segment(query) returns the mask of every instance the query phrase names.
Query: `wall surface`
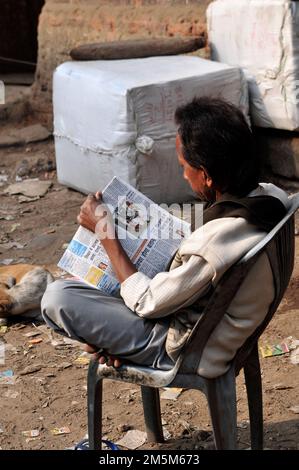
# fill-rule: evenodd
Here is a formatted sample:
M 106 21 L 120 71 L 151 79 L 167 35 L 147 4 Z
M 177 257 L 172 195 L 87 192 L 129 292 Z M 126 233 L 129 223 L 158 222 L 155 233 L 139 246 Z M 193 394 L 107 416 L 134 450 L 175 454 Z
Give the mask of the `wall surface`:
M 32 102 L 33 108 L 39 115 L 42 120 L 50 124 L 52 120 L 52 77 L 55 67 L 59 64 L 70 59 L 69 52 L 75 46 L 85 43 L 149 37 L 168 37 L 181 36 L 185 37 L 199 35 L 205 28 L 205 10 L 210 1 L 206 0 L 114 0 L 107 1 L 91 0 L 47 0 L 39 20 L 38 36 L 39 44 L 38 63 L 35 82 L 32 92 Z

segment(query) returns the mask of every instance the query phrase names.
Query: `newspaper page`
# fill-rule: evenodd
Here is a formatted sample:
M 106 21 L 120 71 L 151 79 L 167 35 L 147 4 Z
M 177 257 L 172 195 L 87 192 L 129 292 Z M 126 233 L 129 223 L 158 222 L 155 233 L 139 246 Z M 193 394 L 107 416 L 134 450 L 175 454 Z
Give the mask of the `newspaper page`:
M 113 216 L 116 232 L 122 246 L 137 269 L 152 278 L 158 273 L 167 270 L 170 262 L 182 241 L 190 235 L 191 231 L 190 224 L 179 218 L 175 217 L 145 196 L 133 187 L 115 176 L 110 183 L 104 189 L 102 195 L 103 202 L 109 209 Z M 108 294 L 119 296 L 120 285 L 114 273 L 107 255 L 97 236 L 92 232 L 80 226 L 58 264 L 59 267 L 90 285 Z

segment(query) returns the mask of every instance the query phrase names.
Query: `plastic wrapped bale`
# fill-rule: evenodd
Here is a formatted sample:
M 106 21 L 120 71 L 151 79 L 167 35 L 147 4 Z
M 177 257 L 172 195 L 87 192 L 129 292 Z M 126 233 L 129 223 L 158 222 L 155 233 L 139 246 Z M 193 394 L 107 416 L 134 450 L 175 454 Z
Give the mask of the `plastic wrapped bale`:
M 299 130 L 299 2 L 284 0 L 216 0 L 209 5 L 207 12 L 209 41 L 211 48 L 211 59 L 243 68 L 247 76 L 249 84 L 251 118 L 254 126 L 293 130 Z
M 54 129 L 58 179 L 62 183 L 86 193 L 103 189 L 113 176 L 118 176 L 132 185 L 157 203 L 183 202 L 195 197 L 182 175 L 182 171 L 178 164 L 175 147 L 176 126 L 174 122 L 174 114 L 176 107 L 190 100 L 195 96 L 207 95 L 224 98 L 241 108 L 248 117 L 248 95 L 247 84 L 242 71 L 238 68 L 229 66 L 195 57 L 182 55 L 125 60 L 105 61 L 67 62 L 57 68 L 54 75 Z

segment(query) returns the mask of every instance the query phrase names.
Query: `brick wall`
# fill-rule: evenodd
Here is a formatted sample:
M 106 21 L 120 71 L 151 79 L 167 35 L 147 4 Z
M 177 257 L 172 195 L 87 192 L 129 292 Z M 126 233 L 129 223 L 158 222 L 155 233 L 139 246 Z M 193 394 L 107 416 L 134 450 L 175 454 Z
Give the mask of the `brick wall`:
M 69 59 L 69 52 L 73 47 L 83 43 L 118 40 L 132 38 L 186 36 L 192 36 L 200 34 L 205 28 L 205 10 L 211 0 L 111 0 L 107 1 L 91 0 L 47 0 L 39 20 L 38 38 L 39 44 L 38 63 L 35 82 L 32 92 L 32 102 L 33 108 L 39 115 L 41 119 L 49 124 L 52 120 L 52 105 L 51 101 L 52 89 L 52 77 L 53 71 L 57 65 Z

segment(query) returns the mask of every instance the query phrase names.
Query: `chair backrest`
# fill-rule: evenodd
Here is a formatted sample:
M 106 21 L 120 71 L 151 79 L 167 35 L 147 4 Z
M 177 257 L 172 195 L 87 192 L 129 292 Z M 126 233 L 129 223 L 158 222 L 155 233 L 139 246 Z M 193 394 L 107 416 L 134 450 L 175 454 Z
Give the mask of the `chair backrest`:
M 244 362 L 250 353 L 257 340 L 268 324 L 275 312 L 282 298 L 287 287 L 292 273 L 294 262 L 294 215 L 299 206 L 299 193 L 290 198 L 290 207 L 286 215 L 267 236 L 244 256 L 222 276 L 208 302 L 201 316 L 194 327 L 183 349 L 179 359 L 179 373 L 196 373 L 198 368 L 203 350 L 212 332 L 221 320 L 249 271 L 263 252 L 267 252 L 273 275 L 275 290 L 275 297 L 264 320 L 244 343 L 238 351 L 235 357 L 236 374 L 243 366 Z

